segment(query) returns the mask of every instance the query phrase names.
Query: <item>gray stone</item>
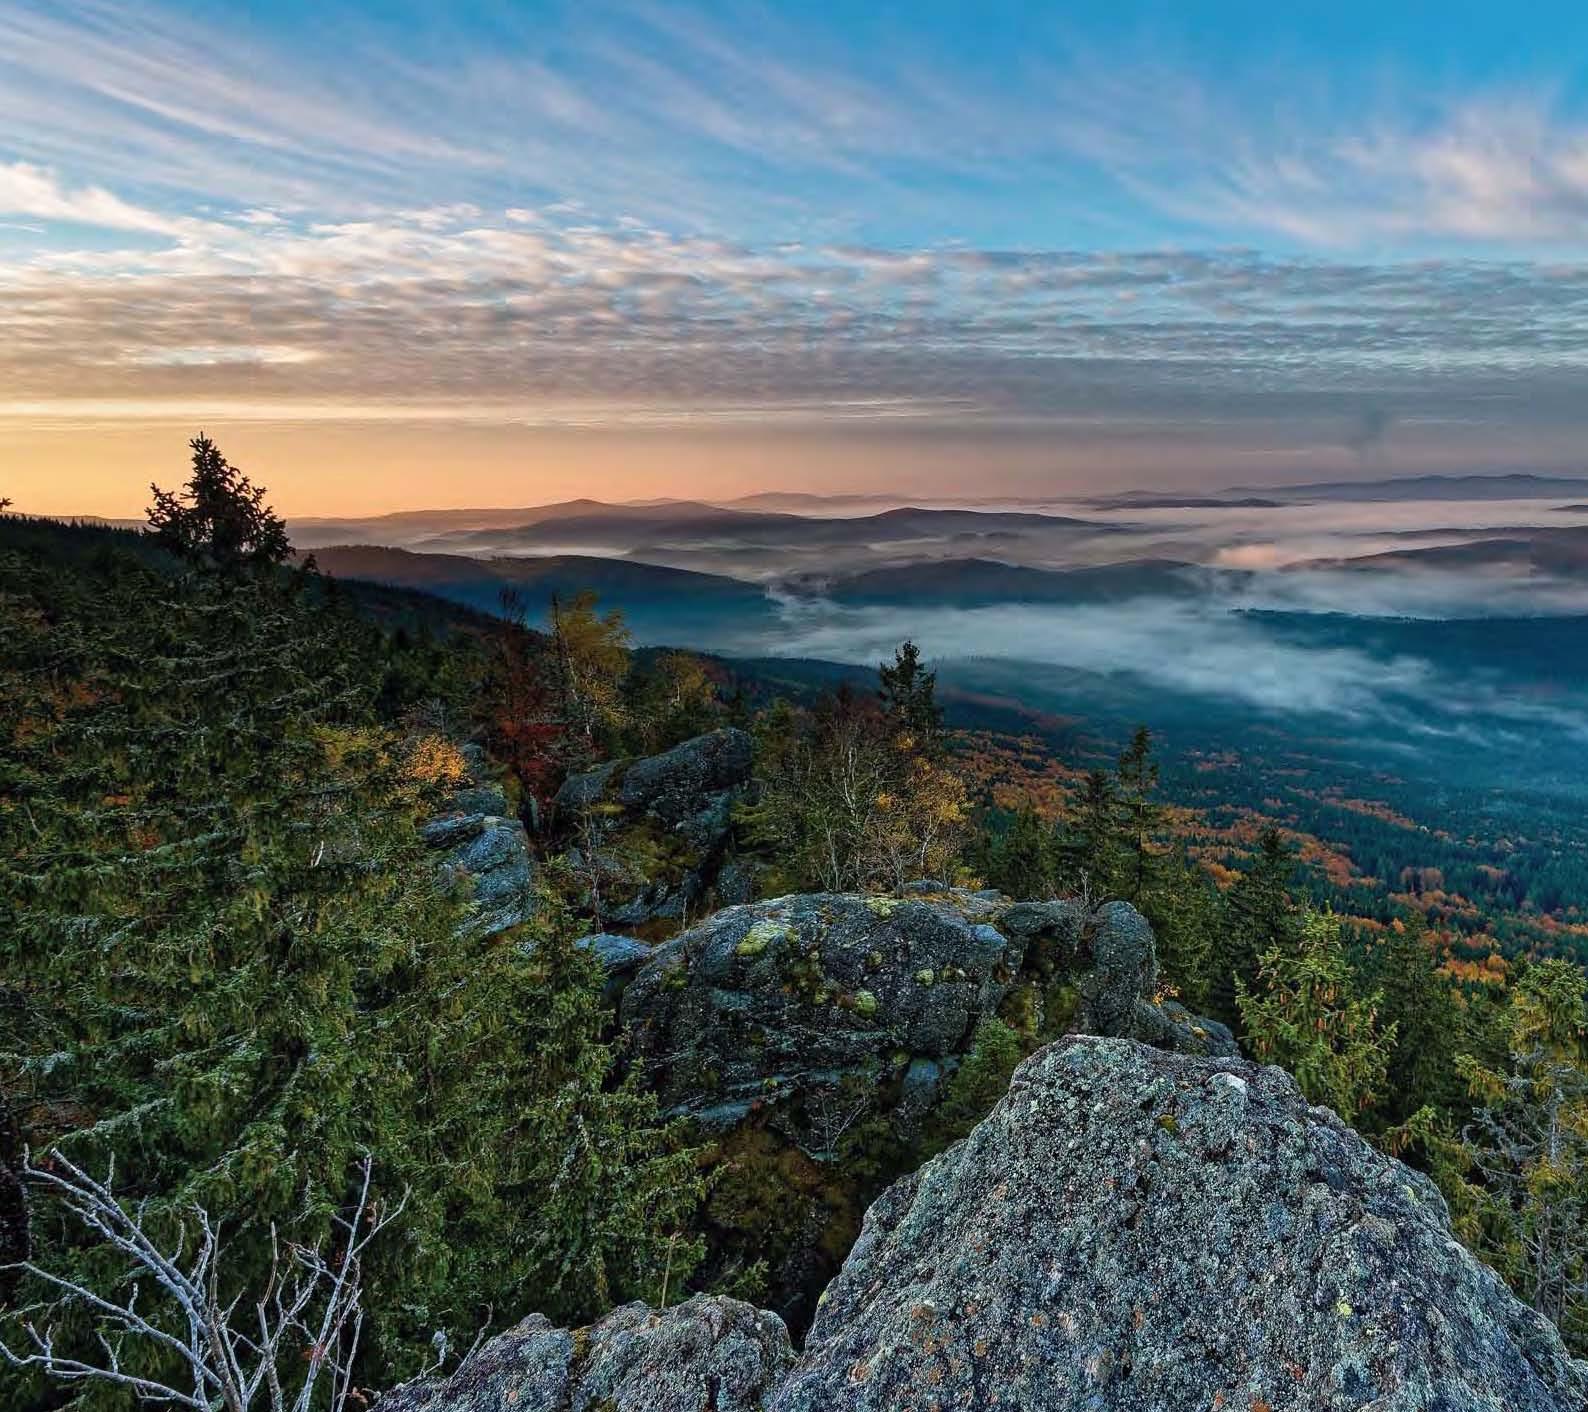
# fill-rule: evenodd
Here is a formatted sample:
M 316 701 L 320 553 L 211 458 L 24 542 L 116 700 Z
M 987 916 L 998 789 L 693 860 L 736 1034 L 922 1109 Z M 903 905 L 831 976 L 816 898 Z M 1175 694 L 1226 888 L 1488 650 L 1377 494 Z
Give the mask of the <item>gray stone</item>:
M 731 857 L 725 861 L 716 878 L 715 889 L 718 906 L 723 907 L 745 905 L 755 900 L 764 866 L 752 859 Z
M 1018 1069 L 1007 1096 L 971 1136 L 888 1190 L 869 1212 L 860 1238 L 822 1301 L 799 1365 L 768 1403 L 770 1412 L 885 1412 L 906 1408 L 1017 1408 L 1032 1412 L 1165 1412 L 1217 1408 L 1291 1412 L 1575 1412 L 1588 1400 L 1588 1364 L 1570 1360 L 1555 1330 L 1453 1239 L 1444 1203 L 1429 1180 L 1369 1147 L 1330 1111 L 1309 1106 L 1288 1074 L 1242 1061 L 1176 1056 L 1129 1041 L 1073 1037 L 1040 1051 Z
M 439 815 L 419 826 L 420 839 L 439 856 L 438 867 L 464 890 L 471 904 L 460 932 L 487 939 L 531 921 L 538 911 L 537 871 L 527 834 L 518 819 L 512 816 L 505 794 L 491 774 L 488 762 L 477 746 L 465 746 L 462 752 L 469 769 L 469 778 L 445 800 Z
M 559 813 L 573 812 L 593 806 L 600 801 L 619 763 L 615 761 L 609 761 L 588 771 L 570 775 L 559 789 L 554 799 L 554 804 Z
M 656 756 L 608 763 L 567 779 L 556 796 L 556 810 L 565 825 L 586 819 L 605 866 L 599 895 L 601 919 L 609 925 L 639 927 L 658 921 L 677 921 L 709 904 L 719 874 L 729 859 L 735 805 L 751 791 L 753 748 L 749 735 L 740 729 L 724 729 L 690 739 Z
M 688 1116 L 734 1104 L 797 1106 L 797 1101 L 852 1080 L 870 1087 L 884 1070 L 901 1071 L 913 1058 L 942 1059 L 964 1052 L 977 1020 L 996 1011 L 1020 967 L 1021 948 L 978 919 L 984 906 L 960 891 L 926 899 L 834 894 L 796 895 L 722 911 L 657 948 L 624 993 L 621 1018 L 636 1055 L 670 1111 Z M 798 1112 L 791 1118 L 803 1143 L 809 1136 Z
M 753 761 L 753 745 L 750 737 L 744 730 L 728 728 L 690 739 L 661 754 L 634 761 L 624 770 L 618 792 L 619 802 L 628 810 L 645 813 L 668 826 L 693 826 L 704 816 L 718 814 L 725 796 L 749 783 Z
M 617 1309 L 590 1327 L 573 1332 L 553 1327 L 543 1316 L 532 1316 L 482 1346 L 453 1375 L 405 1383 L 377 1401 L 376 1412 L 759 1412 L 794 1360 L 787 1332 L 778 1317 L 733 1299 L 701 1295 L 659 1313 L 637 1303 Z
M 1042 977 L 1073 976 L 1080 1004 L 1072 1028 L 1083 1033 L 1134 1039 L 1191 1054 L 1237 1056 L 1239 1049 L 1229 1029 L 1216 1021 L 1195 1016 L 1177 1002 L 1156 1000 L 1158 973 L 1155 939 L 1145 918 L 1126 901 L 1108 902 L 1091 913 L 1077 900 L 1014 903 L 999 915 L 998 927 L 1023 942 L 1027 970 Z
M 653 947 L 628 936 L 609 933 L 599 933 L 580 938 L 576 945 L 595 954 L 602 964 L 604 972 L 603 1002 L 614 1007 L 620 998 L 623 990 L 636 972 L 652 955 Z

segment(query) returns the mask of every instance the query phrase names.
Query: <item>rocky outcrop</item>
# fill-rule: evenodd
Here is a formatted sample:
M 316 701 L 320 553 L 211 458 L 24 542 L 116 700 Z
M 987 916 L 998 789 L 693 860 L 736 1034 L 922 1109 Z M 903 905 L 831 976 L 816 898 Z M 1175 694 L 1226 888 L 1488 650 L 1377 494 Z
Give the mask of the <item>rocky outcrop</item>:
M 835 1112 L 853 1105 L 839 1090 L 856 1086 L 870 1104 L 916 1115 L 931 1107 L 944 1080 L 968 1049 L 978 1020 L 997 1014 L 1017 984 L 1030 993 L 1029 1005 L 1069 1010 L 1037 1018 L 1037 1023 L 1143 1040 L 1192 1053 L 1235 1053 L 1235 1042 L 1225 1027 L 1152 1000 L 1158 971 L 1151 928 L 1129 904 L 1111 903 L 1094 912 L 1069 902 L 1011 904 L 1002 894 L 923 883 L 896 897 L 847 894 L 801 894 L 724 910 L 653 950 L 624 994 L 621 1022 L 649 1079 L 671 1111 L 720 1128 L 739 1122 L 753 1111 L 778 1109 L 778 1120 L 812 1154 L 824 1155 Z
M 734 1301 L 698 1298 L 660 1315 L 633 1305 L 574 1335 L 533 1319 L 488 1345 L 453 1378 L 397 1390 L 376 1412 L 533 1412 L 764 1408 L 766 1412 L 885 1412 L 1006 1408 L 1037 1412 L 1580 1412 L 1588 1403 L 1588 1365 L 1569 1358 L 1556 1331 L 1453 1239 L 1444 1202 L 1427 1179 L 1371 1148 L 1329 1111 L 1309 1106 L 1289 1075 L 1243 1061 L 1173 1055 L 1132 1041 L 1075 1036 L 1040 1051 L 1018 1069 L 1007 1096 L 970 1136 L 888 1190 L 867 1214 L 861 1235 L 823 1299 L 803 1352 L 791 1359 L 780 1322 Z
M 636 928 L 658 923 L 676 923 L 718 900 L 716 883 L 728 860 L 733 828 L 732 810 L 751 790 L 753 747 L 748 733 L 731 727 L 688 740 L 656 756 L 606 763 L 566 780 L 554 800 L 557 820 L 575 838 L 574 871 L 589 878 L 591 906 L 604 924 Z M 741 869 L 732 874 L 731 894 L 742 897 Z
M 1219 1022 L 1195 1016 L 1176 1002 L 1157 1000 L 1158 972 L 1155 941 L 1150 925 L 1134 907 L 1123 901 L 1108 902 L 1091 912 L 1079 901 L 1017 902 L 1000 912 L 999 926 L 1022 945 L 1027 973 L 1052 988 L 1075 1007 L 1065 1026 L 1081 1033 L 1141 1040 L 1159 1047 L 1192 1054 L 1236 1056 L 1239 1051 L 1232 1032 Z M 1037 1028 L 1052 1027 L 1056 1016 L 1040 1016 Z M 1056 994 L 1051 988 L 1041 999 L 1051 1005 Z
M 995 1013 L 1019 971 L 1022 948 L 991 923 L 998 907 L 987 895 L 953 891 L 927 897 L 892 898 L 846 894 L 808 894 L 726 909 L 657 948 L 624 993 L 621 1022 L 648 1077 L 670 1110 L 718 1127 L 731 1126 L 759 1108 L 778 1107 L 807 1149 L 825 1150 L 832 1104 L 847 1102 L 837 1091 L 849 1080 L 865 1085 L 865 1098 L 890 1079 L 902 1078 L 915 1060 L 946 1061 L 964 1052 L 979 1018 Z
M 1075 1037 L 1042 1050 L 1019 1068 L 1007 1096 L 971 1136 L 892 1188 L 869 1211 L 861 1237 L 824 1297 L 799 1366 L 768 1405 L 775 1412 L 875 1412 L 908 1407 L 1016 1407 L 1035 1412 L 1180 1412 L 1188 1408 L 1270 1409 L 1274 1412 L 1563 1412 L 1586 1405 L 1588 1365 L 1569 1359 L 1556 1332 L 1453 1239 L 1444 1202 L 1427 1179 L 1370 1148 L 1331 1112 L 1309 1106 L 1289 1075 L 1240 1060 L 1178 1057 L 1125 1041 Z
M 602 965 L 604 975 L 603 1000 L 607 1005 L 615 1005 L 629 982 L 639 969 L 652 956 L 653 948 L 645 943 L 624 935 L 605 933 L 599 933 L 578 938 L 576 946 L 593 953 Z
M 483 1346 L 451 1377 L 422 1380 L 401 1386 L 379 1400 L 376 1412 L 759 1412 L 794 1361 L 788 1334 L 778 1317 L 729 1298 L 699 1296 L 659 1314 L 637 1303 L 615 1310 L 595 1325 L 572 1332 L 553 1327 L 543 1316 L 532 1316 Z
M 420 827 L 421 838 L 439 857 L 440 869 L 464 889 L 472 904 L 461 929 L 481 939 L 499 935 L 530 920 L 537 912 L 537 871 L 524 826 L 512 812 L 503 790 L 493 778 L 482 750 L 472 743 L 460 749 L 469 771 L 466 781 L 446 801 L 438 815 Z

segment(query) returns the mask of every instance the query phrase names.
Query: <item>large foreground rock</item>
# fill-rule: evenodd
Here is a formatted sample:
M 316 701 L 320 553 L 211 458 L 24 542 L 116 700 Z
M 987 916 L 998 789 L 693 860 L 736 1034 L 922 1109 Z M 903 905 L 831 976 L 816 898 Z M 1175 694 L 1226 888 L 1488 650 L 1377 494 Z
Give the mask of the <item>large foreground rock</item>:
M 623 1306 L 588 1328 L 570 1332 L 553 1327 L 543 1316 L 532 1316 L 486 1344 L 453 1375 L 408 1383 L 380 1399 L 376 1412 L 759 1412 L 793 1363 L 787 1330 L 776 1316 L 729 1298 L 699 1296 L 658 1314 L 639 1304 Z
M 1241 1061 L 1187 1059 L 1123 1041 L 1074 1037 L 1039 1052 L 1018 1069 L 1008 1095 L 971 1136 L 889 1190 L 869 1211 L 861 1238 L 824 1297 L 800 1364 L 769 1405 L 776 1412 L 846 1412 L 998 1407 L 1040 1412 L 1172 1412 L 1219 1408 L 1234 1412 L 1580 1412 L 1588 1398 L 1588 1365 L 1569 1359 L 1556 1333 L 1452 1238 L 1444 1203 L 1427 1179 L 1371 1149 L 1331 1112 L 1309 1106 L 1287 1074 Z
M 420 837 L 436 854 L 443 874 L 461 886 L 472 903 L 461 930 L 481 938 L 495 937 L 529 921 L 538 911 L 537 871 L 524 826 L 511 809 L 502 788 L 493 777 L 484 753 L 476 744 L 460 748 L 468 769 L 468 778 L 444 803 L 440 813 L 420 827 Z
M 803 1353 L 793 1360 L 780 1321 L 732 1300 L 699 1298 L 659 1315 L 633 1305 L 576 1334 L 532 1318 L 492 1343 L 452 1378 L 398 1389 L 375 1412 L 853 1412 L 942 1412 L 995 1408 L 1045 1412 L 1577 1412 L 1588 1406 L 1588 1364 L 1569 1359 L 1555 1330 L 1452 1238 L 1444 1203 L 1427 1179 L 1370 1148 L 1330 1112 L 1309 1106 L 1287 1074 L 1241 1061 L 1178 1056 L 1125 1040 L 1070 1037 L 1022 1064 L 1006 1097 L 972 1135 L 884 1193 L 822 1303 Z

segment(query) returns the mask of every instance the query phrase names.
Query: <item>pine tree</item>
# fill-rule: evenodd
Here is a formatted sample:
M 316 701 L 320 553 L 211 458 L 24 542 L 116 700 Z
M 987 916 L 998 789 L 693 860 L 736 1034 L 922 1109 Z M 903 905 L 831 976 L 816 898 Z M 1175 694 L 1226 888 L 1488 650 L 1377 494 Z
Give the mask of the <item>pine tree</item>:
M 1465 1135 L 1465 1150 L 1478 1180 L 1468 1188 L 1478 1210 L 1477 1247 L 1504 1274 L 1519 1294 L 1560 1328 L 1569 1346 L 1580 1356 L 1588 1351 L 1588 979 L 1574 962 L 1553 958 L 1528 969 L 1515 987 L 1508 1020 L 1509 1056 L 1503 1069 L 1492 1069 L 1470 1058 L 1460 1066 L 1480 1107 Z
M 1389 1060 L 1385 1100 L 1380 1115 L 1387 1124 L 1403 1123 L 1424 1107 L 1448 1111 L 1462 1106 L 1461 1082 L 1455 1063 L 1464 1028 L 1452 985 L 1442 974 L 1421 915 L 1415 914 L 1391 927 L 1373 953 L 1370 975 L 1381 996 L 1381 1020 L 1395 1027 L 1396 1041 Z
M 1212 967 L 1220 920 L 1219 897 L 1204 873 L 1180 849 L 1155 859 L 1154 885 L 1139 904 L 1155 935 L 1161 975 L 1186 1005 L 1199 1010 L 1207 1004 L 1212 981 Z
M 1272 949 L 1285 949 L 1292 944 L 1297 912 L 1290 888 L 1295 871 L 1295 856 L 1276 829 L 1269 827 L 1259 837 L 1257 855 L 1252 865 L 1225 895 L 1222 952 L 1211 957 L 1210 1002 L 1217 1018 L 1239 1027 L 1242 1019 L 1235 997 L 1239 986 L 1254 986 L 1261 958 Z
M 893 664 L 880 663 L 878 697 L 885 717 L 896 731 L 909 736 L 918 750 L 930 753 L 938 747 L 942 726 L 942 713 L 935 699 L 936 673 L 923 668 L 919 647 L 907 640 L 898 648 Z
M 1118 827 L 1118 803 L 1112 776 L 1104 770 L 1092 770 L 1085 778 L 1075 814 L 1059 836 L 1058 853 L 1061 886 L 1070 891 L 1089 896 L 1095 901 L 1118 896 L 1123 870 Z
M 1259 1061 L 1277 1063 L 1292 1073 L 1310 1102 L 1329 1105 L 1354 1124 L 1381 1099 L 1395 1030 L 1378 1022 L 1379 996 L 1358 996 L 1337 920 L 1332 915 L 1309 912 L 1301 918 L 1294 944 L 1288 948 L 1274 947 L 1261 957 L 1256 987 L 1251 990 L 1237 982 L 1237 997 L 1251 1052 Z
M 1003 833 L 992 840 L 985 870 L 987 884 L 1017 899 L 1035 899 L 1052 897 L 1056 886 L 1056 842 L 1053 830 L 1028 803 L 1023 803 L 1014 813 Z
M 1137 905 L 1151 887 L 1155 858 L 1153 842 L 1162 820 L 1162 809 L 1153 797 L 1158 782 L 1159 766 L 1152 756 L 1153 744 L 1150 730 L 1144 725 L 1137 727 L 1130 742 L 1119 756 L 1116 768 L 1116 791 L 1122 864 L 1120 877 L 1121 897 Z
M 155 499 L 146 516 L 159 543 L 182 559 L 229 571 L 249 566 L 272 567 L 286 560 L 291 552 L 285 525 L 265 501 L 266 492 L 228 462 L 214 442 L 202 434 L 191 441 L 192 474 L 181 494 L 150 486 Z
M 0 1079 L 36 1152 L 55 1144 L 98 1171 L 114 1157 L 119 1188 L 169 1224 L 194 1200 L 226 1223 L 239 1288 L 265 1267 L 270 1222 L 289 1239 L 322 1240 L 364 1152 L 374 1153 L 380 1190 L 410 1195 L 401 1232 L 369 1254 L 370 1380 L 411 1372 L 436 1328 L 462 1335 L 495 1316 L 645 1294 L 693 1192 L 690 1164 L 643 1095 L 607 1086 L 612 1056 L 595 1040 L 601 981 L 589 958 L 551 968 L 549 958 L 571 950 L 566 927 L 516 944 L 476 940 L 417 834 L 433 772 L 414 769 L 410 743 L 375 715 L 383 640 L 306 574 L 196 572 L 172 579 L 114 554 L 81 573 L 14 556 L 0 567 Z M 118 1278 L 99 1254 L 50 1245 L 39 1256 L 93 1281 Z

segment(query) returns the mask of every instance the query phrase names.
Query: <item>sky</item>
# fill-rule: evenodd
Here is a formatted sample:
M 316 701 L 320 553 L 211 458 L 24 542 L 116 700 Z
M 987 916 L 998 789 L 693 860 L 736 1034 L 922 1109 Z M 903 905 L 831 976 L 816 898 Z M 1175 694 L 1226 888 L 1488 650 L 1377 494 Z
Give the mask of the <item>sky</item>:
M 306 0 L 0 0 L 0 494 L 37 513 L 136 514 L 151 480 L 180 480 L 187 438 L 202 427 L 292 515 L 796 489 L 1035 496 L 1136 485 L 1197 488 L 1434 471 L 1584 471 L 1588 406 L 1588 6 L 1571 3 L 1077 3 L 547 3 Z

